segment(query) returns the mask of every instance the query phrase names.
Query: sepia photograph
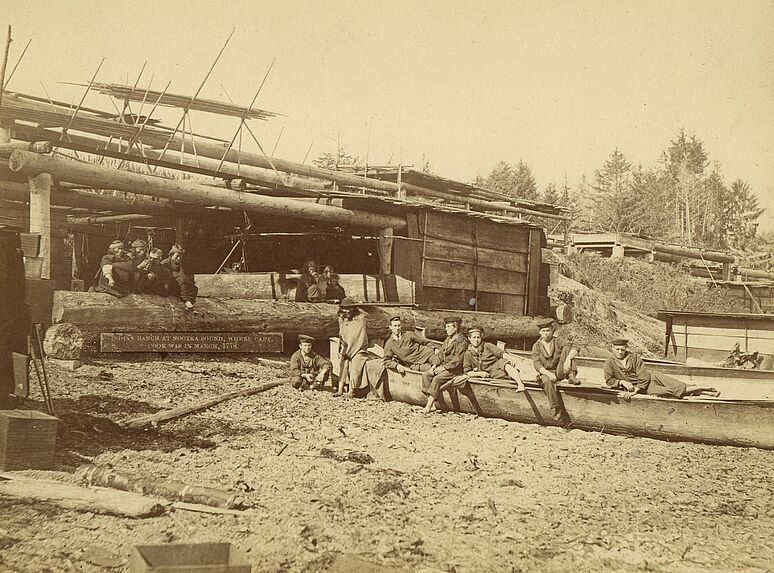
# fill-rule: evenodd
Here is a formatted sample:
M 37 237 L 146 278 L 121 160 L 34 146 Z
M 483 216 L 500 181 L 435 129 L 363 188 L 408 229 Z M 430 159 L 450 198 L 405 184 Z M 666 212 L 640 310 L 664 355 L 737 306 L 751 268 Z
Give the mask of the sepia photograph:
M 0 19 L 0 573 L 774 573 L 774 27 L 773 0 L 461 0 L 152 2 L 4 0 Z

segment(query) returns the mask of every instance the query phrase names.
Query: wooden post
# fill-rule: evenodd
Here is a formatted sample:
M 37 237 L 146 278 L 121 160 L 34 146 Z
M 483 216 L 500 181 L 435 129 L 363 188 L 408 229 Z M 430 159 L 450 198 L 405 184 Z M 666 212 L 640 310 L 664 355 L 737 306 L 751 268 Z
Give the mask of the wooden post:
M 184 242 L 184 234 L 185 218 L 178 218 L 176 222 L 175 231 L 176 231 L 175 238 L 175 243 L 182 246 Z
M 7 39 L 5 45 L 3 58 L 0 64 L 0 110 L 2 105 L 3 89 L 5 86 L 5 74 L 9 53 L 10 45 L 12 41 L 11 29 L 11 25 L 8 26 Z M 5 125 L 0 122 L 0 144 L 8 144 L 11 140 L 11 132 L 10 125 Z
M 722 262 L 722 281 L 732 281 L 732 270 L 731 263 L 727 262 Z
M 392 254 L 394 238 L 393 237 L 393 228 L 384 228 L 379 230 L 378 248 L 379 256 L 380 274 L 392 274 Z
M 46 173 L 42 173 L 33 177 L 29 177 L 30 199 L 30 233 L 39 233 L 41 237 L 39 255 L 43 260 L 41 278 L 49 279 L 51 266 L 51 222 L 50 213 L 52 176 Z
M 612 248 L 612 251 L 611 258 L 623 258 L 625 255 L 625 249 L 624 245 L 614 244 Z

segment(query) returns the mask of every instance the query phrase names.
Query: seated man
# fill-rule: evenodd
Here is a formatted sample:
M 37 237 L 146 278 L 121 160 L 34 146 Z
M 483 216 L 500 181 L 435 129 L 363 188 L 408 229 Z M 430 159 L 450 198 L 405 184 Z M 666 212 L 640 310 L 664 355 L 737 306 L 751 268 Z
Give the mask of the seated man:
M 367 331 L 367 315 L 360 310 L 354 300 L 346 298 L 339 304 L 339 313 L 340 365 L 338 387 L 333 397 L 344 395 L 344 385 L 348 384 L 348 396 L 353 397 L 355 390 L 367 387 L 368 383 L 365 373 L 366 364 L 369 359 L 368 353 L 369 341 Z
M 310 282 L 307 291 L 307 301 L 317 303 L 325 300 L 325 291 L 326 285 L 322 275 L 319 274 L 316 269 L 310 269 Z
M 554 320 L 548 319 L 538 323 L 540 339 L 532 346 L 532 355 L 533 365 L 538 374 L 539 381 L 548 400 L 554 420 L 561 423 L 566 421 L 567 415 L 558 392 L 556 385 L 558 381 L 566 380 L 572 384 L 580 384 L 576 378 L 577 370 L 572 361 L 578 353 L 577 348 L 564 342 L 555 336 Z
M 185 304 L 186 309 L 192 310 L 198 293 L 198 289 L 195 284 L 193 276 L 186 273 L 183 268 L 182 263 L 185 250 L 178 245 L 173 245 L 169 252 L 169 256 L 161 262 L 161 265 L 168 269 L 172 277 L 170 284 L 170 294 L 179 297 Z
M 422 392 L 428 396 L 424 412 L 428 415 L 432 410 L 435 402 L 439 396 L 443 385 L 463 373 L 463 358 L 468 346 L 468 340 L 461 332 L 461 319 L 455 316 L 445 318 L 445 328 L 447 336 L 442 345 L 439 354 L 436 358 L 437 365 L 424 372 L 422 382 Z
M 689 385 L 661 373 L 651 372 L 645 367 L 641 358 L 638 354 L 630 352 L 628 348 L 628 340 L 620 338 L 611 341 L 613 356 L 605 361 L 603 368 L 604 376 L 606 385 L 611 388 L 625 390 L 628 396 L 640 393 L 662 397 L 682 398 L 687 395 L 706 395 L 717 397 L 721 394 L 714 388 L 695 385 Z
M 141 294 L 155 294 L 161 296 L 168 296 L 171 288 L 172 276 L 168 268 L 162 265 L 163 253 L 160 248 L 152 248 L 145 260 L 142 268 L 138 265 L 139 274 L 138 289 Z
M 433 366 L 432 362 L 435 356 L 435 349 L 426 345 L 433 342 L 414 331 L 402 332 L 402 322 L 400 316 L 393 316 L 389 322 L 390 337 L 384 345 L 384 366 L 402 373 L 407 369 L 424 372 L 428 370 Z
M 123 242 L 119 240 L 115 240 L 109 245 L 107 254 L 102 257 L 98 270 L 93 280 L 90 290 L 94 292 L 103 292 L 119 298 L 126 296 L 132 291 L 133 283 L 133 270 L 131 258 L 126 254 Z
M 515 359 L 505 354 L 505 351 L 494 344 L 483 341 L 483 328 L 475 326 L 468 329 L 468 335 L 469 345 L 463 357 L 463 372 L 472 378 L 512 379 L 518 386 L 517 391 L 524 391 L 525 387 L 522 381 Z
M 313 337 L 301 334 L 299 337 L 299 350 L 292 355 L 290 361 L 290 379 L 291 383 L 294 388 L 304 390 L 310 387 L 314 389 L 321 388 L 329 376 L 331 369 L 331 363 L 327 360 L 312 350 Z
M 334 301 L 338 301 L 343 300 L 346 296 L 345 292 L 343 288 L 339 283 L 339 275 L 334 273 L 333 272 L 330 276 L 325 295 L 325 300 Z

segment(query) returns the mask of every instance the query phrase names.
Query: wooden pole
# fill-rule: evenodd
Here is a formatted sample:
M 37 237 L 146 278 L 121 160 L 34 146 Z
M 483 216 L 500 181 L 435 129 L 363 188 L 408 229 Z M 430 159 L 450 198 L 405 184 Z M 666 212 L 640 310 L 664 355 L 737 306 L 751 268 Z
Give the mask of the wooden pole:
M 245 152 L 238 153 L 232 149 L 225 156 L 225 161 L 233 163 L 292 173 L 318 179 L 333 181 L 341 185 L 386 191 L 395 195 L 407 192 L 417 195 L 442 199 L 459 203 L 469 202 L 471 206 L 492 211 L 501 209 L 510 213 L 538 215 L 550 219 L 565 219 L 565 216 L 542 212 L 487 200 L 422 187 L 401 181 L 400 187 L 394 182 L 365 177 L 341 171 L 336 171 L 276 158 L 270 158 L 257 154 Z M 224 157 L 222 146 L 202 141 L 197 143 L 197 153 L 201 156 L 219 160 Z M 182 143 L 180 136 L 176 136 L 175 147 Z
M 43 266 L 40 278 L 49 279 L 51 267 L 51 219 L 50 214 L 52 177 L 47 172 L 29 176 L 30 202 L 30 232 L 40 234 L 40 246 L 39 255 L 43 260 Z
M 381 274 L 391 274 L 392 270 L 392 253 L 394 238 L 393 229 L 391 228 L 380 229 L 378 243 L 380 271 Z
M 11 25 L 8 25 L 7 39 L 5 45 L 3 58 L 0 70 L 0 111 L 2 108 L 3 91 L 5 86 L 5 76 L 11 41 L 12 43 Z M 0 121 L 0 143 L 4 144 L 6 143 L 10 143 L 10 139 L 11 135 L 9 126 L 5 125 Z
M 105 224 L 129 222 L 145 220 L 155 218 L 151 215 L 135 214 L 123 214 L 119 215 L 97 216 L 87 216 L 83 217 L 75 216 L 67 216 L 67 223 L 77 225 L 100 224 Z
M 18 141 L 14 142 L 0 143 L 0 155 L 9 155 L 17 149 L 26 150 L 38 153 L 50 153 L 52 149 L 51 142 L 44 141 L 42 142 L 30 142 Z
M 367 228 L 386 228 L 403 229 L 406 225 L 405 219 L 393 216 L 296 201 L 292 199 L 272 197 L 216 188 L 189 182 L 145 175 L 35 154 L 30 152 L 17 150 L 10 156 L 9 165 L 12 171 L 34 176 L 40 173 L 48 173 L 60 180 L 101 188 L 114 189 L 145 195 L 157 196 L 202 205 L 215 205 L 285 217 L 293 217 Z
M 229 392 L 201 401 L 189 405 L 183 406 L 130 420 L 121 424 L 124 428 L 137 429 L 158 425 L 159 423 L 182 417 L 192 413 L 207 409 L 222 402 L 240 397 L 245 397 L 264 392 L 284 384 L 285 380 L 267 382 L 261 385 Z

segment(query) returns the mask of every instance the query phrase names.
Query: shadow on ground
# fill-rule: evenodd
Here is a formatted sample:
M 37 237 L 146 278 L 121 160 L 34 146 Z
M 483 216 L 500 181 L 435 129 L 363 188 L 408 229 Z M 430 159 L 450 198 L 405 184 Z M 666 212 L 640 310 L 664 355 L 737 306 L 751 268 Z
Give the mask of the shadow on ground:
M 216 437 L 224 436 L 230 437 L 251 433 L 253 429 L 236 427 L 226 422 L 210 416 L 200 417 L 195 414 L 148 429 L 125 429 L 114 421 L 138 417 L 157 412 L 161 410 L 145 402 L 102 395 L 85 395 L 76 399 L 59 399 L 54 401 L 55 414 L 59 421 L 56 454 L 56 462 L 61 470 L 69 470 L 102 453 L 125 450 L 150 450 L 169 452 L 181 449 L 208 449 L 217 445 Z M 44 409 L 41 403 L 27 403 L 34 409 Z

